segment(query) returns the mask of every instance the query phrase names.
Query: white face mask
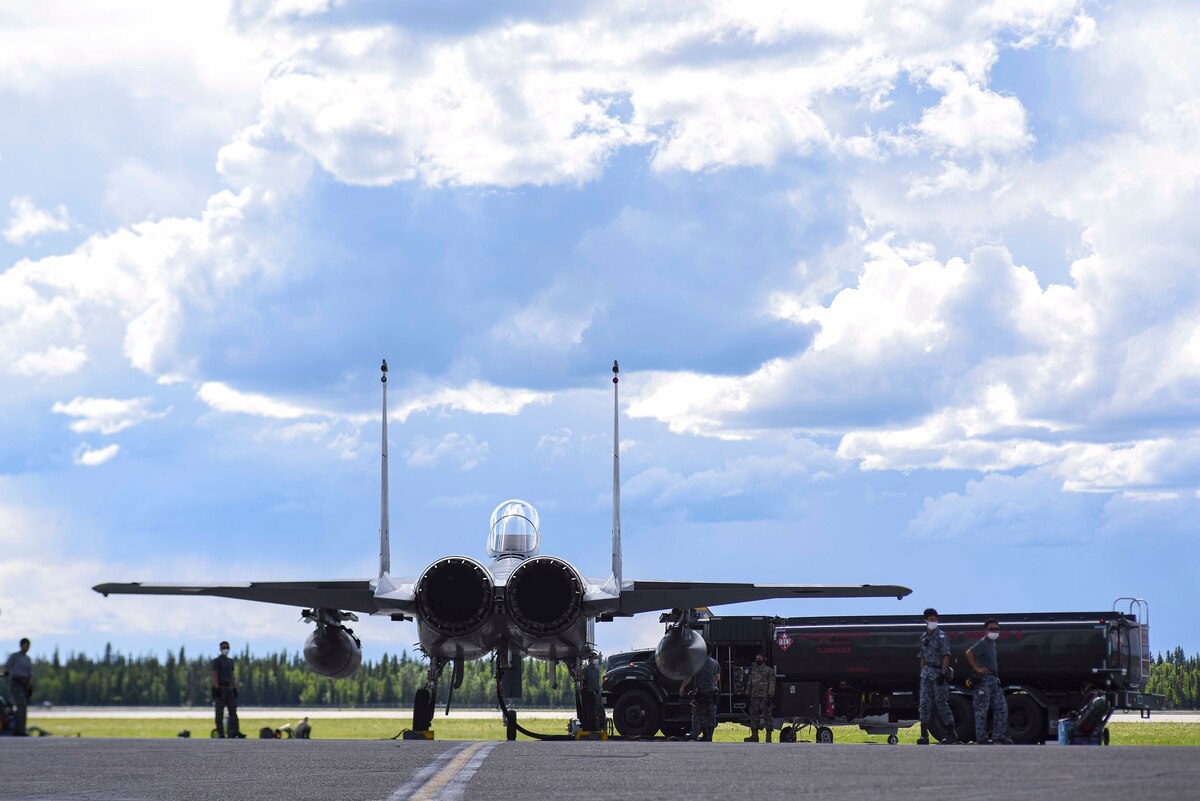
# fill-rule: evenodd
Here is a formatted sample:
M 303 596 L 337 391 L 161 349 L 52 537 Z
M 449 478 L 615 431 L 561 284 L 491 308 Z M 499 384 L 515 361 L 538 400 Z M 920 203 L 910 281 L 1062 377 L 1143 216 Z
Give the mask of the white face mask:
M 999 632 L 991 631 L 986 634 L 988 640 L 994 641 L 998 640 L 999 636 Z
M 223 656 L 228 656 L 229 650 L 228 648 L 222 648 L 219 653 Z
M 928 630 L 933 631 L 938 628 L 938 623 L 935 619 L 935 621 L 928 621 L 926 622 Z

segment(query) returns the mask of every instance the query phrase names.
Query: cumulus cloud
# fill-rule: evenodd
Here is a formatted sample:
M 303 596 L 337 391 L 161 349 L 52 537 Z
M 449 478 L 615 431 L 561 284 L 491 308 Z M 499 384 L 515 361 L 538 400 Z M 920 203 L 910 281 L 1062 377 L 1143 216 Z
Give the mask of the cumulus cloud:
M 13 197 L 9 204 L 12 214 L 3 232 L 4 238 L 12 244 L 24 245 L 45 234 L 69 231 L 72 225 L 66 206 L 61 204 L 49 211 L 36 206 L 31 198 L 26 196 Z
M 30 353 L 45 352 L 47 342 L 58 348 L 79 349 L 85 342 L 109 345 L 115 338 L 128 361 L 138 369 L 155 376 L 177 363 L 175 347 L 189 311 L 215 303 L 251 274 L 261 274 L 271 262 L 262 251 L 262 243 L 250 243 L 244 219 L 255 203 L 251 190 L 237 195 L 225 191 L 213 196 L 200 218 L 170 218 L 91 237 L 70 254 L 21 261 L 0 275 L 0 354 L 18 363 Z
M 97 467 L 113 459 L 120 452 L 120 446 L 115 443 L 98 448 L 94 448 L 86 444 L 82 444 L 77 448 L 73 457 L 74 463 L 81 466 Z
M 1016 97 L 1000 95 L 970 81 L 962 71 L 944 67 L 935 70 L 928 79 L 929 85 L 943 93 L 939 103 L 925 112 L 915 128 L 932 149 L 946 149 L 966 153 L 1003 153 L 1021 149 L 1032 143 L 1033 138 L 1028 129 L 1025 109 Z
M 487 458 L 490 449 L 488 443 L 477 441 L 474 435 L 452 432 L 437 440 L 419 439 L 405 455 L 407 463 L 415 467 L 430 468 L 445 465 L 452 465 L 463 471 L 472 470 Z
M 1014 40 L 1023 48 L 1086 26 L 1074 0 L 1013 9 L 1000 2 L 969 10 L 863 2 L 816 11 L 804 5 L 748 7 L 738 3 L 660 4 L 651 9 L 624 2 L 588 7 L 578 16 L 552 21 L 506 20 L 452 37 L 426 38 L 397 26 L 379 25 L 321 30 L 308 27 L 267 81 L 260 118 L 221 154 L 223 163 L 241 170 L 279 158 L 278 142 L 289 142 L 343 182 L 370 185 L 418 180 L 430 184 L 497 185 L 580 183 L 595 179 L 617 149 L 648 145 L 654 169 L 699 171 L 736 166 L 768 166 L 783 157 L 805 154 L 852 139 L 857 132 L 835 130 L 841 121 L 824 117 L 819 101 L 834 93 L 856 94 L 869 109 L 883 109 L 894 82 L 907 74 L 944 95 L 916 127 L 916 136 L 929 147 L 964 152 L 1012 152 L 1030 142 L 1021 102 L 987 89 L 986 74 L 1001 47 Z
M 155 412 L 150 409 L 154 399 L 147 397 L 127 399 L 77 397 L 68 402 L 57 402 L 51 407 L 53 412 L 77 418 L 70 426 L 71 430 L 80 433 L 97 433 L 112 435 L 146 421 L 164 417 L 170 410 Z

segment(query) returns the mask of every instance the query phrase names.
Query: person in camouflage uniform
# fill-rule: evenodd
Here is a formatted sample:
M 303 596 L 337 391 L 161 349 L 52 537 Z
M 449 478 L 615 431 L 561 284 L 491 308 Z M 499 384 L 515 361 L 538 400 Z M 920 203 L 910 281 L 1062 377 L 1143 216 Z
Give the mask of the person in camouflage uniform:
M 958 742 L 953 716 L 948 704 L 950 647 L 945 633 L 938 629 L 938 614 L 936 609 L 928 608 L 923 612 L 927 630 L 921 635 L 918 654 L 920 665 L 919 704 L 919 716 L 921 731 L 918 744 L 925 745 L 929 744 L 928 731 L 934 706 L 947 733 L 942 741 L 945 745 Z
M 759 742 L 758 728 L 766 728 L 766 742 L 772 742 L 773 726 L 772 704 L 775 692 L 775 668 L 765 665 L 765 654 L 759 653 L 756 657 L 754 665 L 749 669 L 748 692 L 750 698 L 749 711 L 751 735 L 743 741 L 748 742 Z
M 986 636 L 967 649 L 967 658 L 977 678 L 974 689 L 975 743 L 982 745 L 996 743 L 1013 744 L 1008 735 L 1008 707 L 998 675 L 998 665 L 996 653 L 996 642 L 1000 637 L 998 620 L 989 619 L 985 622 Z M 990 709 L 993 716 L 992 738 L 988 736 L 987 720 Z

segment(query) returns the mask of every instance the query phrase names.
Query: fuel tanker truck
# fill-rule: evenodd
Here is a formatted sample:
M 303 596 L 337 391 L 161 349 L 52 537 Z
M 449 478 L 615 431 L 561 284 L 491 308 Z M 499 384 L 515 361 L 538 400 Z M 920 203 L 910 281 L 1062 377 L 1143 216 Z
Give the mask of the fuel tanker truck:
M 616 729 L 624 736 L 682 735 L 690 727 L 691 699 L 679 695 L 680 680 L 698 665 L 706 651 L 721 664 L 721 681 L 718 712 L 720 722 L 746 722 L 749 704 L 747 674 L 756 654 L 762 651 L 777 675 L 774 714 L 781 741 L 795 741 L 802 731 L 812 728 L 817 742 L 833 742 L 833 726 L 854 725 L 896 744 L 898 728 L 912 726 L 918 719 L 918 641 L 926 626 L 920 618 L 904 616 L 832 617 L 713 617 L 690 610 L 678 610 L 664 618 L 668 629 L 658 647 L 609 657 L 601 691 Z M 1057 737 L 1058 721 L 1072 716 L 1102 694 L 1110 709 L 1138 710 L 1145 716 L 1163 706 L 1164 697 L 1145 693 L 1150 664 L 1149 606 L 1140 599 L 1123 598 L 1106 612 L 1076 612 L 941 614 L 938 620 L 951 645 L 950 704 L 958 737 L 967 742 L 975 737 L 967 648 L 984 636 L 984 620 L 995 617 L 1001 625 L 996 654 L 1009 709 L 1009 736 L 1018 743 L 1041 743 Z M 930 734 L 941 741 L 949 733 L 935 717 Z

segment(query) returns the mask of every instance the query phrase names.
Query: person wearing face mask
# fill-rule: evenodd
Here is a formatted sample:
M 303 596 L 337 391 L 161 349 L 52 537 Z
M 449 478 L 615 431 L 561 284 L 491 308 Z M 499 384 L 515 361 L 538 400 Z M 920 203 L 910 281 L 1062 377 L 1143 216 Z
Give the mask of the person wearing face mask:
M 773 716 L 772 703 L 775 692 L 775 673 L 774 668 L 766 665 L 764 653 L 756 654 L 754 665 L 749 670 L 748 693 L 750 698 L 749 711 L 751 735 L 743 740 L 747 742 L 759 742 L 758 728 L 766 728 L 766 742 L 772 742 L 773 728 Z
M 1008 736 L 1007 718 L 1008 712 L 1007 704 L 998 675 L 998 667 L 996 643 L 1000 636 L 1000 628 L 997 619 L 985 620 L 986 635 L 967 650 L 967 658 L 978 679 L 974 684 L 974 703 L 976 743 L 982 745 L 995 743 L 1009 744 L 1013 742 Z M 993 715 L 993 730 L 990 739 L 987 726 L 989 708 Z
M 583 670 L 583 690 L 591 695 L 585 695 L 584 714 L 589 715 L 589 705 L 594 719 L 582 721 L 588 730 L 595 731 L 603 729 L 605 725 L 605 713 L 601 696 L 601 671 L 599 665 L 599 655 L 593 652 L 590 656 Z
M 242 738 L 237 713 L 237 686 L 234 671 L 234 662 L 229 656 L 230 645 L 223 640 L 220 644 L 220 655 L 212 660 L 212 676 L 217 738 L 223 738 L 227 736 L 224 723 L 225 710 L 228 709 L 229 717 L 229 725 L 228 738 Z
M 938 614 L 936 609 L 928 608 L 923 612 L 926 628 L 920 639 L 919 652 L 919 702 L 920 736 L 917 742 L 921 745 L 929 745 L 928 728 L 935 705 L 939 716 L 947 732 L 946 738 L 942 740 L 943 744 L 952 744 L 958 741 L 953 717 L 948 702 L 950 649 L 946 635 L 938 627 Z

